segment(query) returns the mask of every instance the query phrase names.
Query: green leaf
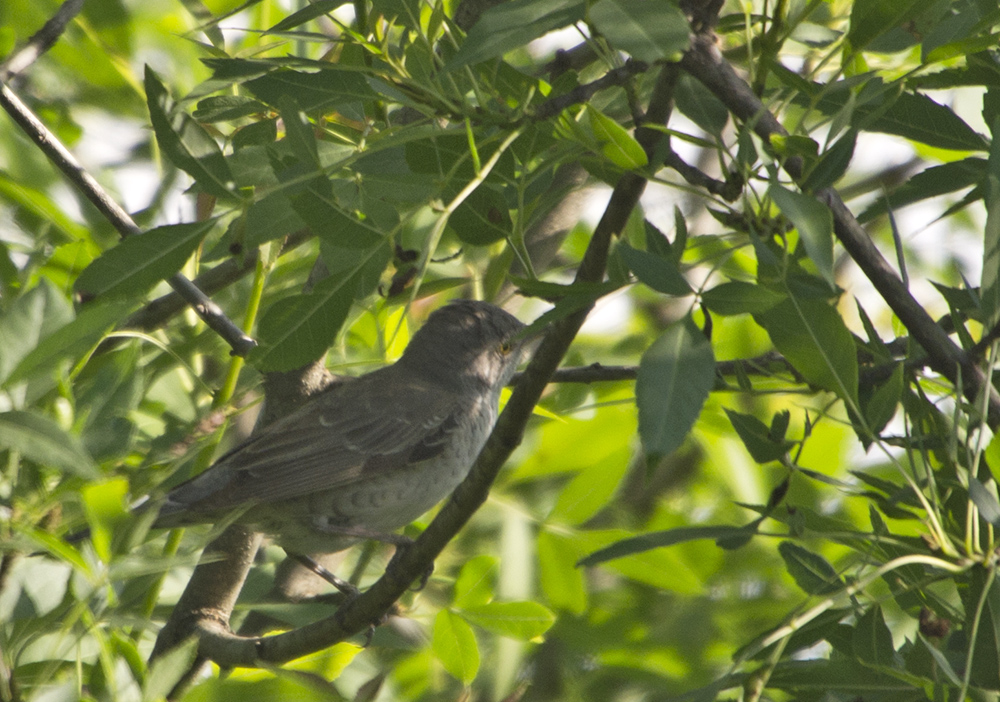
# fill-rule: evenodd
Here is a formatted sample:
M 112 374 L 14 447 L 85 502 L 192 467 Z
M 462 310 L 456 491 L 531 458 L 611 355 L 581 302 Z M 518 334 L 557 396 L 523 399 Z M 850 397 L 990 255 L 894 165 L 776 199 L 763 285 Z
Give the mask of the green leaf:
M 970 500 L 975 504 L 979 511 L 981 517 L 995 526 L 1000 526 L 1000 504 L 995 494 L 988 489 L 981 481 L 974 477 L 970 477 L 968 491 Z
M 74 314 L 72 306 L 64 294 L 57 290 L 53 284 L 43 277 L 36 286 L 9 301 L 0 315 L 0 383 L 7 379 L 23 359 L 30 355 L 40 341 L 73 319 Z
M 77 278 L 75 288 L 83 294 L 90 297 L 96 296 L 141 298 L 153 285 L 177 273 L 192 254 L 214 224 L 215 219 L 199 222 L 161 226 L 144 233 L 128 237 L 93 261 Z
M 721 138 L 722 133 L 729 121 L 729 111 L 721 101 L 703 84 L 688 74 L 682 73 L 679 78 L 675 90 L 674 97 L 678 110 L 709 134 Z
M 493 556 L 481 555 L 471 559 L 464 564 L 456 580 L 454 588 L 454 606 L 461 608 L 486 604 L 492 600 L 494 591 L 494 586 L 498 571 L 499 559 Z
M 968 589 L 961 593 L 969 627 L 978 616 L 978 623 L 975 640 L 966 642 L 965 646 L 970 649 L 974 646 L 971 669 L 971 683 L 994 691 L 1000 678 L 1000 580 L 996 576 L 995 569 L 992 573 L 984 567 L 975 567 L 971 570 Z
M 152 661 L 143 686 L 142 702 L 157 702 L 165 698 L 190 669 L 191 665 L 197 656 L 198 642 L 197 637 L 193 637 L 172 648 Z
M 9 384 L 51 373 L 56 366 L 65 359 L 75 359 L 80 357 L 92 348 L 133 309 L 138 306 L 139 300 L 119 300 L 86 305 L 78 317 L 44 337 L 21 361 L 11 374 L 7 382 Z
M 754 316 L 765 329 L 778 350 L 809 383 L 823 389 L 836 393 L 853 407 L 858 407 L 858 366 L 854 340 L 837 311 L 824 301 L 813 299 L 789 298 L 770 310 Z
M 585 8 L 584 0 L 511 0 L 494 6 L 485 12 L 471 29 L 458 51 L 444 66 L 445 72 L 498 57 L 554 30 L 570 25 L 583 19 Z
M 802 185 L 803 190 L 809 192 L 816 192 L 824 188 L 832 186 L 843 176 L 853 157 L 857 139 L 857 130 L 851 129 L 840 138 L 822 155 L 817 163 L 809 172 Z
M 951 663 L 941 650 L 940 650 L 926 638 L 923 634 L 918 632 L 917 637 L 920 642 L 926 651 L 931 657 L 939 670 L 943 672 L 950 683 L 957 687 L 961 685 L 961 679 L 952 666 Z
M 856 109 L 854 124 L 866 131 L 894 134 L 936 147 L 961 151 L 972 150 L 983 150 L 986 146 L 985 139 L 949 108 L 920 93 L 902 93 L 885 113 L 869 122 L 865 120 L 875 109 L 862 108 Z
M 748 533 L 755 534 L 745 526 L 710 526 L 679 527 L 662 531 L 652 532 L 621 540 L 592 553 L 578 562 L 581 567 L 593 566 L 608 561 L 633 555 L 651 550 L 696 540 L 711 539 L 718 542 L 733 539 L 745 539 Z
M 129 514 L 126 504 L 129 486 L 124 478 L 116 478 L 86 485 L 81 491 L 81 496 L 91 533 L 91 540 L 99 557 L 106 563 L 111 561 L 111 542 L 115 529 L 128 519 Z
M 753 314 L 765 312 L 784 300 L 785 296 L 768 288 L 747 282 L 739 281 L 730 281 L 716 286 L 702 294 L 702 299 L 709 310 L 717 314 L 725 316 L 744 314 L 748 313 Z
M 436 615 L 432 637 L 432 650 L 447 672 L 465 684 L 472 682 L 476 677 L 480 663 L 479 649 L 472 629 L 461 617 L 449 610 L 443 609 Z
M 200 101 L 192 116 L 199 122 L 211 122 L 230 121 L 266 111 L 266 106 L 260 102 L 243 96 L 228 95 L 208 97 Z
M 576 567 L 577 555 L 568 538 L 545 529 L 538 535 L 536 546 L 539 563 L 539 581 L 547 602 L 550 606 L 578 615 L 586 611 L 588 598 L 586 585 L 583 572 Z
M 456 232 L 459 239 L 466 243 L 478 246 L 486 246 L 510 236 L 513 226 L 508 205 L 502 193 L 488 184 L 484 184 L 479 187 L 466 198 L 451 215 L 448 224 Z
M 854 49 L 860 50 L 877 37 L 894 28 L 911 18 L 924 7 L 925 3 L 915 0 L 855 0 L 852 7 L 849 30 L 847 37 Z
M 296 212 L 288 198 L 284 193 L 279 191 L 271 193 L 262 199 L 253 203 L 248 209 L 246 217 L 245 239 L 247 247 L 256 247 L 271 240 L 280 238 L 305 228 L 305 224 Z
M 831 564 L 821 556 L 810 551 L 790 541 L 784 541 L 779 546 L 778 550 L 786 564 L 786 568 L 799 587 L 809 595 L 821 595 L 835 593 L 843 587 L 843 582 Z
M 601 34 L 617 49 L 627 52 L 638 60 L 650 63 L 660 60 L 675 60 L 689 47 L 689 23 L 678 6 L 667 2 L 647 2 L 643 0 L 600 0 L 590 8 L 589 19 Z
M 87 239 L 88 233 L 87 229 L 76 222 L 44 191 L 31 187 L 22 181 L 0 171 L 0 195 L 10 204 L 15 205 L 31 213 L 48 226 L 56 229 L 50 233 L 60 243 L 68 243 Z
M 649 457 L 668 455 L 679 447 L 697 418 L 715 382 L 715 360 L 711 345 L 689 315 L 669 327 L 644 353 L 640 362 L 636 383 L 636 400 L 639 416 L 639 431 L 644 449 Z
M 373 290 L 382 272 L 391 259 L 391 248 L 388 241 L 381 241 L 371 248 L 355 250 L 354 256 L 340 261 L 346 268 L 325 278 L 308 293 L 279 300 L 266 311 L 260 321 L 258 331 L 259 346 L 253 349 L 247 360 L 257 368 L 269 371 L 294 369 L 316 360 L 332 345 L 356 298 L 365 296 Z
M 834 287 L 835 283 L 833 267 L 833 225 L 832 214 L 829 208 L 812 196 L 791 191 L 773 182 L 767 191 L 783 214 L 790 220 L 797 230 L 809 256 L 822 276 Z
M 265 103 L 281 108 L 285 101 L 292 99 L 302 112 L 326 112 L 335 111 L 350 112 L 351 117 L 364 118 L 357 110 L 359 103 L 376 99 L 378 95 L 366 81 L 362 73 L 327 63 L 320 71 L 309 73 L 288 69 L 275 71 L 249 81 L 244 86 Z
M 614 120 L 605 115 L 591 105 L 587 110 L 590 128 L 603 155 L 615 165 L 623 169 L 632 170 L 642 168 L 648 164 L 648 158 L 645 152 L 632 135 Z
M 96 478 L 98 474 L 93 461 L 77 437 L 68 433 L 47 417 L 31 412 L 17 410 L 0 413 L 0 448 L 14 450 L 43 467 L 56 468 L 88 478 Z
M 987 175 L 983 185 L 985 202 L 987 213 L 984 236 L 983 269 L 980 296 L 983 313 L 983 324 L 989 329 L 995 326 L 1000 320 L 1000 137 L 994 137 L 990 152 Z M 1000 116 L 993 132 L 1000 136 Z
M 292 13 L 268 29 L 268 33 L 275 33 L 284 32 L 299 26 L 319 17 L 324 16 L 343 5 L 348 4 L 348 0 L 317 0 L 315 3 L 307 5 L 304 8 Z
M 897 658 L 893 644 L 893 638 L 885 622 L 880 605 L 874 605 L 861 616 L 854 628 L 852 639 L 852 649 L 858 659 L 871 666 L 885 668 L 895 668 Z
M 776 441 L 771 438 L 771 433 L 768 427 L 754 416 L 740 413 L 724 408 L 727 415 L 734 428 L 753 459 L 761 464 L 780 459 L 793 446 L 793 442 L 780 440 Z
M 469 607 L 461 609 L 461 615 L 470 622 L 487 630 L 500 635 L 527 641 L 537 638 L 546 632 L 555 623 L 555 615 L 540 603 L 530 601 L 522 602 L 494 602 L 473 607 Z
M 562 490 L 549 516 L 550 520 L 576 525 L 582 524 L 591 518 L 607 505 L 624 477 L 628 467 L 626 462 L 612 465 L 596 463 L 579 472 Z
M 671 260 L 634 248 L 624 240 L 619 243 L 617 250 L 622 257 L 625 263 L 641 282 L 652 289 L 669 295 L 680 296 L 691 294 L 690 286 Z
M 914 692 L 912 683 L 867 667 L 853 658 L 842 657 L 835 660 L 784 660 L 776 665 L 770 675 L 768 683 L 771 688 L 790 691 L 807 698 L 819 698 L 834 689 L 843 694 L 884 698 L 910 698 Z M 805 695 L 815 690 L 816 695 Z
M 145 76 L 145 88 L 151 123 L 160 148 L 173 164 L 187 172 L 206 193 L 227 199 L 233 197 L 231 189 L 233 178 L 222 152 L 215 140 L 197 123 L 176 106 L 159 77 L 150 67 L 146 65 Z
M 886 197 L 878 199 L 865 209 L 858 217 L 860 222 L 866 223 L 883 214 L 890 209 L 895 210 L 920 201 L 959 190 L 977 184 L 985 177 L 987 169 L 987 161 L 981 158 L 971 157 L 966 159 L 927 168 L 913 176 Z
M 902 397 L 904 386 L 904 379 L 903 364 L 898 362 L 889 378 L 884 382 L 871 389 L 872 391 L 866 402 L 862 400 L 869 430 L 874 433 L 879 433 L 895 415 L 897 407 Z

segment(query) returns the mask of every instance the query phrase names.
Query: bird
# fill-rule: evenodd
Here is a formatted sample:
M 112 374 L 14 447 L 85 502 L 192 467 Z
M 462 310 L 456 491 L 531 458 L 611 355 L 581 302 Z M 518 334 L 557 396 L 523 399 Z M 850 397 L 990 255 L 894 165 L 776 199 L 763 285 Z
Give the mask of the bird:
M 173 528 L 232 519 L 271 538 L 279 547 L 343 590 L 346 584 L 318 565 L 308 554 L 334 553 L 369 538 L 402 544 L 392 533 L 419 517 L 451 493 L 466 476 L 497 421 L 500 392 L 516 371 L 527 342 L 521 336 L 526 326 L 503 309 L 482 301 L 456 300 L 434 311 L 411 339 L 400 359 L 391 365 L 328 388 L 289 415 L 266 426 L 200 473 L 139 508 L 159 510 L 151 528 Z

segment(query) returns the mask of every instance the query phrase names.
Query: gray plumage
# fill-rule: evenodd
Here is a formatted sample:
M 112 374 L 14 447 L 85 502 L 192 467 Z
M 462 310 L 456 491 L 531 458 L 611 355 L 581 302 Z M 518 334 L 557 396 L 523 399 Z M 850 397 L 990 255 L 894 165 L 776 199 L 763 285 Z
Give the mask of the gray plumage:
M 348 547 L 368 533 L 390 533 L 414 520 L 454 490 L 468 472 L 495 423 L 499 395 L 519 364 L 523 344 L 514 338 L 525 326 L 502 309 L 486 303 L 461 299 L 434 312 L 412 339 L 398 363 L 328 388 L 296 412 L 268 426 L 199 475 L 168 492 L 153 527 L 172 527 L 218 520 L 240 509 L 238 521 L 269 535 L 289 551 L 300 553 L 334 552 Z

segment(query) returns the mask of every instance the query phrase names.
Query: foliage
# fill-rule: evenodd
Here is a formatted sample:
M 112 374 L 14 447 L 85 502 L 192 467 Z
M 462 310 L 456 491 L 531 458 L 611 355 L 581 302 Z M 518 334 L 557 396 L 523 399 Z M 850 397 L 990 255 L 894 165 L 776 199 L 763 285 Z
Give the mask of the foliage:
M 443 554 L 425 591 L 405 596 L 401 616 L 376 631 L 371 647 L 342 643 L 275 669 L 238 671 L 196 683 L 183 699 L 436 699 L 469 689 L 477 698 L 606 700 L 627 698 L 986 699 L 1000 694 L 1000 584 L 996 581 L 1000 404 L 991 395 L 1000 317 L 1000 15 L 995 0 L 726 2 L 716 25 L 709 2 L 513 0 L 492 7 L 417 0 L 316 0 L 288 12 L 276 1 L 161 2 L 88 4 L 50 51 L 10 83 L 56 135 L 72 147 L 88 144 L 87 132 L 115 125 L 114 157 L 87 163 L 99 180 L 134 203 L 134 175 L 158 167 L 157 185 L 133 215 L 145 232 L 116 243 L 115 231 L 9 123 L 0 135 L 0 495 L 4 510 L 0 588 L 0 699 L 155 699 L 167 695 L 195 655 L 190 644 L 147 663 L 157 631 L 175 604 L 210 530 L 162 535 L 127 507 L 201 470 L 242 435 L 263 374 L 302 367 L 324 356 L 334 371 L 361 372 L 397 357 L 411 329 L 446 297 L 527 298 L 520 315 L 546 325 L 598 305 L 566 359 L 597 381 L 553 383 L 488 503 Z M 576 209 L 610 187 L 637 197 L 646 181 L 667 187 L 635 205 L 612 245 L 604 283 L 573 280 L 594 230 Z M 334 612 L 323 598 L 304 604 L 266 601 L 281 553 L 268 549 L 250 575 L 233 624 L 263 612 L 284 629 Z M 245 362 L 167 290 L 178 271 L 193 278 L 259 342 Z M 55 3 L 12 0 L 0 6 L 3 47 L 19 47 L 56 9 Z M 344 569 L 370 584 L 388 556 L 372 547 L 351 555 Z M 659 89 L 676 105 L 670 121 L 636 130 Z M 555 55 L 533 41 L 565 27 L 575 48 Z M 850 243 L 852 212 L 867 226 L 874 250 Z M 747 78 L 746 94 L 725 90 L 729 64 Z M 872 155 L 888 145 L 911 155 L 902 166 Z M 85 525 L 93 537 L 77 544 L 61 537 Z

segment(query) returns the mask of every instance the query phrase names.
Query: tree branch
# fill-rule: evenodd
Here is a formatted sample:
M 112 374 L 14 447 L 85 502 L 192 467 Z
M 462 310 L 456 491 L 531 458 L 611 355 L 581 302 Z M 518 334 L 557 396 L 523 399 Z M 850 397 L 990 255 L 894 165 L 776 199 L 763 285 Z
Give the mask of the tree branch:
M 973 358 L 959 347 L 915 299 L 833 188 L 827 188 L 815 194 L 817 198 L 829 206 L 833 215 L 834 231 L 843 246 L 927 354 L 932 368 L 945 377 L 956 387 L 961 387 L 967 399 L 975 401 L 978 393 L 989 392 L 988 417 L 991 427 L 1000 424 L 1000 397 Z M 786 130 L 766 108 L 750 87 L 723 58 L 710 35 L 695 36 L 692 45 L 680 62 L 681 67 L 711 90 L 726 106 L 732 114 L 752 127 L 766 145 L 772 135 L 787 135 Z M 803 176 L 801 159 L 793 158 L 785 162 L 784 169 L 796 182 Z
M 566 93 L 551 99 L 541 104 L 531 113 L 531 117 L 536 120 L 544 120 L 556 115 L 569 106 L 585 102 L 598 92 L 606 88 L 623 85 L 635 75 L 649 69 L 649 65 L 643 62 L 632 59 L 620 67 L 610 70 L 600 78 L 589 83 L 580 85 Z
M 65 0 L 58 10 L 28 41 L 22 48 L 9 56 L 0 66 L 0 81 L 7 82 L 27 68 L 53 45 L 63 33 L 67 25 L 82 9 L 85 0 Z
M 588 307 L 553 324 L 526 369 L 471 471 L 414 544 L 399 554 L 385 574 L 366 591 L 328 618 L 289 632 L 267 637 L 243 638 L 231 633 L 216 618 L 204 617 L 198 621 L 202 653 L 224 666 L 252 666 L 286 661 L 323 648 L 361 631 L 380 619 L 415 580 L 423 573 L 486 499 L 490 488 L 501 467 L 519 443 L 535 405 L 589 313 Z M 619 180 L 606 210 L 594 232 L 577 273 L 576 280 L 595 282 L 603 279 L 609 248 L 613 237 L 620 233 L 645 186 L 646 180 L 629 172 Z M 662 69 L 647 112 L 647 119 L 658 124 L 665 123 L 670 112 L 677 68 L 667 65 Z M 651 154 L 662 135 L 654 130 L 640 129 L 636 131 L 639 142 Z
M 5 83 L 0 82 L 0 104 L 3 108 L 47 157 L 66 177 L 100 212 L 115 228 L 122 237 L 141 234 L 141 230 L 124 210 L 76 160 L 66 148 L 42 123 Z M 168 279 L 169 284 L 190 305 L 206 324 L 226 340 L 236 355 L 245 356 L 257 343 L 231 321 L 213 301 L 187 278 L 178 273 Z

